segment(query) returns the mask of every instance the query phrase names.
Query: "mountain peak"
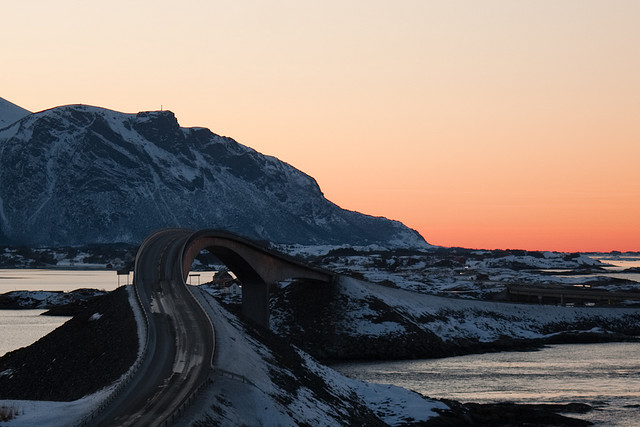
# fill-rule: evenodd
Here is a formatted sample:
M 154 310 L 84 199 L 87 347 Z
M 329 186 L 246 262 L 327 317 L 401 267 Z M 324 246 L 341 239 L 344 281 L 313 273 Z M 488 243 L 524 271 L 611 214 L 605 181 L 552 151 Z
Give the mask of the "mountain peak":
M 275 243 L 380 245 L 424 247 L 426 243 L 418 233 L 397 222 L 344 210 L 325 199 L 313 178 L 274 157 L 266 156 L 229 138 L 222 137 L 204 128 L 181 128 L 172 111 L 151 111 L 129 114 L 83 105 L 68 105 L 33 114 L 16 126 L 0 130 L 0 235 L 14 243 L 35 246 L 79 245 L 94 243 L 140 243 L 149 233 L 163 227 L 206 228 L 226 229 L 254 239 L 267 240 Z

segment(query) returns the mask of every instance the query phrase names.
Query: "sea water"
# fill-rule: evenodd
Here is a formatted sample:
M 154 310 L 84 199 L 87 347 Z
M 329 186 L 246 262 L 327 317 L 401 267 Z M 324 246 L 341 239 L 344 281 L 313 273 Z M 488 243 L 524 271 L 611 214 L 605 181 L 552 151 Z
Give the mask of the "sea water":
M 41 314 L 47 310 L 0 310 L 0 357 L 8 352 L 31 344 L 61 325 L 71 317 L 63 316 L 41 316 Z
M 113 290 L 119 285 L 124 285 L 131 282 L 132 276 L 118 276 L 116 270 L 62 270 L 40 269 L 0 269 L 0 294 L 12 291 L 19 290 L 38 291 L 36 290 L 57 291 L 70 291 L 81 288 L 88 288 L 99 289 L 109 291 Z
M 117 277 L 116 271 L 110 270 L 73 270 L 15 269 L 1 269 L 0 274 L 0 294 L 12 291 L 21 290 L 36 291 L 40 290 L 53 291 L 70 291 L 81 288 L 89 288 L 100 289 L 109 291 L 117 288 L 118 284 L 124 285 L 131 280 L 128 276 Z M 70 317 L 60 316 L 41 316 L 47 310 L 0 310 L 0 357 L 8 352 L 31 344 L 67 321 Z
M 637 426 L 640 420 L 640 343 L 605 343 L 604 344 L 554 345 L 539 351 L 490 353 L 437 359 L 387 362 L 344 363 L 331 367 L 350 377 L 376 383 L 392 384 L 407 388 L 429 397 L 453 399 L 462 402 L 487 403 L 505 401 L 521 403 L 564 403 L 577 402 L 590 404 L 595 408 L 590 413 L 570 416 L 590 420 L 598 425 Z

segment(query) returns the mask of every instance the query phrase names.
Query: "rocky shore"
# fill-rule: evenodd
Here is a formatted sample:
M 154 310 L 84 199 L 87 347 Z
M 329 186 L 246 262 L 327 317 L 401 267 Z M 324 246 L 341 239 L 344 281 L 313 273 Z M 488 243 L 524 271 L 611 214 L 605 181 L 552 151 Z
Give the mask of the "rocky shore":
M 74 316 L 87 306 L 88 302 L 99 296 L 105 295 L 107 292 L 102 290 L 81 288 L 69 292 L 57 291 L 12 291 L 0 295 L 0 309 L 48 309 L 45 315 Z
M 450 400 L 442 400 L 452 409 L 440 412 L 440 417 L 432 419 L 423 424 L 426 427 L 470 427 L 491 426 L 495 427 L 520 426 L 540 427 L 547 426 L 579 427 L 593 425 L 588 421 L 569 417 L 561 414 L 583 414 L 592 410 L 592 406 L 577 403 L 565 404 L 517 404 L 509 402 L 503 402 L 488 404 L 467 403 L 463 404 Z

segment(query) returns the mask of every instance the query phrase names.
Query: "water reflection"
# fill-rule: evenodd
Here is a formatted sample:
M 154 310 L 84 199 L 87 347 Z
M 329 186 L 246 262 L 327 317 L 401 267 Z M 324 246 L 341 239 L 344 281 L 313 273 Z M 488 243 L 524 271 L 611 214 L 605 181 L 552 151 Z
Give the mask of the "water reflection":
M 628 406 L 637 404 L 640 400 L 640 361 L 637 356 L 640 351 L 640 343 L 608 343 L 606 344 L 568 345 L 552 346 L 541 351 L 493 353 L 429 360 L 338 364 L 333 368 L 351 377 L 378 383 L 395 384 L 434 398 L 447 398 L 465 402 L 486 403 L 500 401 L 509 401 L 525 403 L 558 403 L 581 402 L 603 407 L 583 417 L 595 421 L 600 421 L 608 425 L 626 425 L 621 420 L 637 419 L 639 411 Z
M 0 357 L 6 353 L 21 347 L 28 346 L 67 321 L 71 317 L 57 316 L 42 316 L 39 315 L 47 310 L 0 310 L 0 345 Z

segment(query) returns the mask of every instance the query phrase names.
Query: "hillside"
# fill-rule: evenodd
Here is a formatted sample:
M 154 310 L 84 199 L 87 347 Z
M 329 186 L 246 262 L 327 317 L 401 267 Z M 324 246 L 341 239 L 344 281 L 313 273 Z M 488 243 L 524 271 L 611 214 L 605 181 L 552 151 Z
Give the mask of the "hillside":
M 151 232 L 163 227 L 218 228 L 239 233 L 250 238 L 278 243 L 322 244 L 380 244 L 388 246 L 429 247 L 419 234 L 398 222 L 342 209 L 326 199 L 313 178 L 274 157 L 266 156 L 229 138 L 217 135 L 205 128 L 181 128 L 172 111 L 161 111 L 127 114 L 81 104 L 55 108 L 30 115 L 0 131 L 0 239 L 17 245 L 38 246 L 53 246 L 120 242 L 138 244 Z

